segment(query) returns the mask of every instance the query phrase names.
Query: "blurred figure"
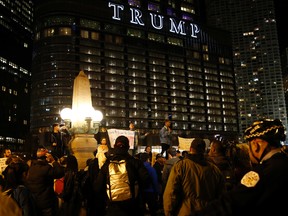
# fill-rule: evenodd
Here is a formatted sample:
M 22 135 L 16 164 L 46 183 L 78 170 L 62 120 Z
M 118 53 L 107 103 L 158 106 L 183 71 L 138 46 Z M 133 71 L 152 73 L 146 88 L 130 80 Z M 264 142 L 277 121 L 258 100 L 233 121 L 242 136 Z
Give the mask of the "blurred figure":
M 148 132 L 144 134 L 141 134 L 139 130 L 137 129 L 135 129 L 135 124 L 132 122 L 130 122 L 129 125 L 129 129 L 130 131 L 134 131 L 135 132 L 134 135 L 134 149 L 130 150 L 129 148 L 129 150 L 133 157 L 137 152 L 138 147 L 139 145 L 140 140 L 142 144 L 142 140 L 146 138 L 145 137 L 149 135 L 149 133 Z
M 54 123 L 52 127 L 52 131 L 50 139 L 51 146 L 52 148 L 52 152 L 51 152 L 56 159 L 62 158 L 61 157 L 68 152 L 65 151 L 68 151 L 68 143 L 70 139 L 69 138 L 70 136 L 68 130 L 65 126 L 58 123 Z
M 6 168 L 3 173 L 5 182 L 5 187 L 3 193 L 5 195 L 9 196 L 14 199 L 19 206 L 22 210 L 22 215 L 25 216 L 36 216 L 37 214 L 35 202 L 29 189 L 25 186 L 25 182 L 27 175 L 29 167 L 24 160 L 17 156 L 10 156 L 9 158 L 10 160 L 7 167 Z
M 190 150 L 190 154 L 183 159 L 174 164 L 171 170 L 165 189 L 163 197 L 164 211 L 165 215 L 194 215 L 195 212 L 204 208 L 208 203 L 217 198 L 225 191 L 225 183 L 224 178 L 220 170 L 213 164 L 208 162 L 204 156 L 206 145 L 203 139 L 195 138 L 191 143 Z
M 12 154 L 10 149 L 9 148 L 5 148 L 3 152 L 3 157 L 6 158 L 10 157 L 11 155 Z
M 181 159 L 185 158 L 189 153 L 189 152 L 185 150 L 183 151 L 182 152 L 182 158 Z
M 220 198 L 210 203 L 202 212 L 196 215 L 213 216 L 229 216 L 227 215 L 240 216 L 246 215 L 248 216 L 273 214 L 274 215 L 287 215 L 287 200 L 281 198 L 286 196 L 288 192 L 287 181 L 288 183 L 288 157 L 287 153 L 283 152 L 281 142 L 286 140 L 286 130 L 279 119 L 266 119 L 262 120 L 256 121 L 244 131 L 244 139 L 248 142 L 249 154 L 253 169 L 245 174 L 238 185 L 232 190 L 225 194 Z
M 22 210 L 14 199 L 9 196 L 7 196 L 2 193 L 0 193 L 0 204 L 1 202 L 0 215 L 3 216 L 23 216 Z
M 157 154 L 156 156 L 156 160 L 153 166 L 153 167 L 156 171 L 158 182 L 159 187 L 160 195 L 158 202 L 159 209 L 162 209 L 163 207 L 163 196 L 162 196 L 164 191 L 163 190 L 163 183 L 162 176 L 164 165 L 166 160 L 165 157 L 164 158 L 162 154 Z
M 26 181 L 28 188 L 34 196 L 37 208 L 38 208 L 39 216 L 53 216 L 57 215 L 59 209 L 58 200 L 57 196 L 54 190 L 54 179 L 60 178 L 64 176 L 64 167 L 59 164 L 53 157 L 52 155 L 48 153 L 47 149 L 41 148 L 37 150 L 37 159 L 32 161 L 29 170 L 29 174 Z
M 225 179 L 226 184 L 226 188 L 227 190 L 231 190 L 234 186 L 236 183 L 236 179 L 233 165 L 229 158 L 226 155 L 226 148 L 224 144 L 224 143 L 219 140 L 215 139 L 214 141 L 213 139 L 210 145 L 210 149 L 207 156 L 207 159 L 215 164 L 221 171 L 222 172 Z
M 174 147 L 170 147 L 167 152 L 168 152 L 168 160 L 166 160 L 163 168 L 162 179 L 162 189 L 164 192 L 170 172 L 174 164 L 180 160 L 179 156 L 178 158 L 177 156 L 177 152 L 175 148 Z
M 106 138 L 102 138 L 101 146 L 100 144 L 97 149 L 96 157 L 98 160 L 98 164 L 100 170 L 101 168 L 105 162 L 108 156 L 108 150 L 109 150 L 107 145 L 106 142 Z
M 159 136 L 162 150 L 161 151 L 162 156 L 165 152 L 165 158 L 168 159 L 168 155 L 167 151 L 172 145 L 172 129 L 170 128 L 171 124 L 171 121 L 167 119 L 164 121 L 164 125 L 159 132 Z
M 151 165 L 149 154 L 145 153 L 140 153 L 140 159 L 144 164 L 148 172 L 150 177 L 152 180 L 150 184 L 146 187 L 143 190 L 143 198 L 144 210 L 146 210 L 146 203 L 148 207 L 148 211 L 149 215 L 154 216 L 158 215 L 157 214 L 158 206 L 158 198 L 160 195 L 160 190 L 158 182 L 157 175 L 156 171 Z
M 180 160 L 182 156 L 182 154 L 180 150 L 179 150 L 177 150 L 176 153 L 176 158 L 177 156 Z
M 104 192 L 104 194 L 96 194 L 93 189 L 93 185 L 96 180 L 98 175 L 101 168 L 104 164 L 107 159 L 109 150 L 107 145 L 106 138 L 103 137 L 101 140 L 101 146 L 100 144 L 95 152 L 94 159 L 89 163 L 88 170 L 88 175 L 87 184 L 85 185 L 85 189 L 87 197 L 87 216 L 102 215 L 104 215 L 105 211 L 105 209 L 106 203 L 104 197 L 106 196 Z
M 144 150 L 144 153 L 147 153 L 149 156 L 150 164 L 152 161 L 152 149 L 150 145 L 147 145 Z
M 63 191 L 61 195 L 63 202 L 61 210 L 61 215 L 78 216 L 80 212 L 81 206 L 81 204 L 80 183 L 78 180 L 78 163 L 76 157 L 72 155 L 68 155 L 66 159 L 66 163 L 64 179 L 64 186 Z

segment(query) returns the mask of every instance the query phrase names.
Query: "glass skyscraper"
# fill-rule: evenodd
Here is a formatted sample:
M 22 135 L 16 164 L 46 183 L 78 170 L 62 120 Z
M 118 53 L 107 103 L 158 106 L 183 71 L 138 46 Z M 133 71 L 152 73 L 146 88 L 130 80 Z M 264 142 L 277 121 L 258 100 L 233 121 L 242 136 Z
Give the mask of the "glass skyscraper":
M 0 72 L 1 76 L 0 83 L 0 149 L 5 148 L 9 148 L 13 151 L 26 151 L 24 143 L 28 139 L 30 126 L 30 92 L 31 70 L 32 37 L 33 9 L 33 4 L 31 0 L 16 0 L 12 1 L 8 0 L 0 0 L 0 7 Z
M 276 22 L 275 15 L 274 0 L 257 0 L 253 1 L 247 0 L 236 0 L 232 1 L 226 0 L 221 0 L 217 1 L 211 0 L 207 0 L 207 10 L 208 24 L 227 30 L 231 32 L 233 45 L 234 67 L 236 78 L 240 118 L 240 132 L 243 132 L 254 121 L 263 118 L 277 118 L 282 120 L 287 129 L 287 117 L 282 74 Z

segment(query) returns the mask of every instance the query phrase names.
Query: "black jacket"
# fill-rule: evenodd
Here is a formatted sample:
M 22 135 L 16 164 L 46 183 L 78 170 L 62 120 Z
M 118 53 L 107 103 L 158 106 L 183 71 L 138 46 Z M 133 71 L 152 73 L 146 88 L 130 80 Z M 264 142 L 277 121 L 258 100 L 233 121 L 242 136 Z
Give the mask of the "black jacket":
M 107 202 L 108 202 L 107 215 L 111 215 L 116 216 L 125 215 L 129 216 L 136 215 L 141 215 L 141 204 L 138 197 L 133 198 L 127 201 L 109 202 L 107 197 L 106 190 L 107 179 L 109 172 L 109 166 L 110 160 L 115 160 L 119 161 L 124 159 L 126 162 L 126 167 L 130 184 L 131 191 L 133 195 L 133 193 L 135 182 L 137 181 L 139 185 L 139 191 L 140 197 L 144 187 L 145 187 L 149 184 L 151 180 L 149 176 L 148 172 L 144 165 L 142 161 L 133 157 L 127 152 L 112 154 L 106 161 L 102 167 L 96 180 L 94 183 L 94 189 L 96 194 L 105 194 Z
M 33 195 L 34 198 L 36 202 L 37 207 L 40 209 L 53 208 L 51 207 L 55 206 L 55 200 L 57 203 L 57 197 L 55 192 L 54 191 L 54 179 L 56 179 L 60 178 L 64 176 L 64 167 L 61 166 L 58 162 L 54 161 L 52 165 L 52 166 L 45 160 L 39 160 L 41 159 L 32 161 L 31 165 L 26 182 L 27 182 L 27 186 Z
M 240 215 L 252 216 L 259 215 L 266 215 L 271 214 L 279 216 L 283 215 L 287 215 L 287 199 L 283 198 L 287 196 L 288 192 L 287 181 L 288 183 L 288 156 L 279 150 L 270 154 L 270 157 L 261 163 L 253 167 L 253 171 L 248 172 L 242 179 L 241 182 L 236 188 L 226 193 L 219 199 L 214 201 L 202 212 L 196 215 L 215 216 L 226 216 L 231 215 L 235 216 Z M 243 179 L 246 175 L 245 181 Z

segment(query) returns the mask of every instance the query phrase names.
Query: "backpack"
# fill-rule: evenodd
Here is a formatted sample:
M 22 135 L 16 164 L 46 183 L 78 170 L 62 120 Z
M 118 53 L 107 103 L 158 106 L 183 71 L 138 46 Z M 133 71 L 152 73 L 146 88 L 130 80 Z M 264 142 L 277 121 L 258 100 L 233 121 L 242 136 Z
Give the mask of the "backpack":
M 129 179 L 126 167 L 126 163 L 125 159 L 120 161 L 110 161 L 108 168 L 107 190 L 106 191 L 110 201 L 122 201 L 131 199 L 133 197 L 131 192 Z

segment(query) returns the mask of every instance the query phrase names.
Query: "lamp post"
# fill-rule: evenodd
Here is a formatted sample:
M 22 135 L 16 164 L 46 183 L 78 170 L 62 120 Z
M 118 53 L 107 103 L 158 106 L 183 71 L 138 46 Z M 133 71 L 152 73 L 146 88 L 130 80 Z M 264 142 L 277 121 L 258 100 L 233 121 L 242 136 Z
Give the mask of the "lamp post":
M 101 120 L 103 119 L 103 115 L 101 111 L 96 110 L 92 107 L 92 103 L 90 85 L 88 78 L 83 71 L 80 71 L 79 75 L 75 78 L 74 83 L 73 90 L 72 109 L 68 108 L 64 108 L 60 113 L 61 118 L 65 121 L 65 123 L 69 128 L 72 138 L 69 143 L 72 154 L 77 158 L 79 169 L 84 169 L 86 166 L 86 161 L 93 155 L 93 151 L 97 148 L 97 142 L 95 138 L 94 139 L 94 134 L 98 133 Z

